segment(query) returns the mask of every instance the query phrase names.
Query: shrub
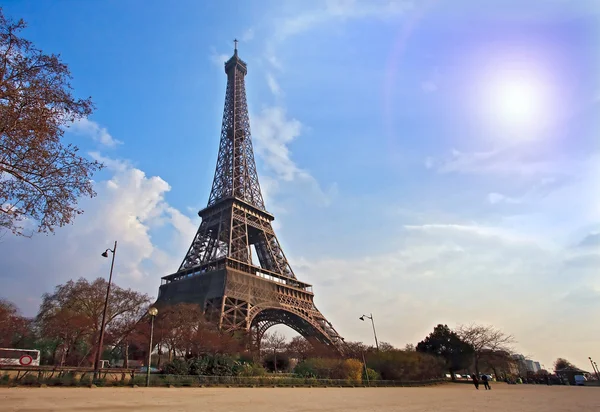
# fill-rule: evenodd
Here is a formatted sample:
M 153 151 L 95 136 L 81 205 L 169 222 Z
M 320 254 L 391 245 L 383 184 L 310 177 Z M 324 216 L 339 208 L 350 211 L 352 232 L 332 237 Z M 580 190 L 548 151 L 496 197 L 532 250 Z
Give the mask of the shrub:
M 145 385 L 146 381 L 146 377 L 145 376 L 137 375 L 130 381 L 130 384 L 134 385 L 141 386 Z M 151 378 L 153 377 L 151 374 Z
M 441 360 L 431 355 L 413 351 L 392 350 L 384 352 L 372 353 L 368 356 L 367 365 L 379 373 L 382 380 L 415 381 L 419 381 L 440 378 L 444 372 L 444 362 Z
M 362 372 L 362 376 L 363 380 L 373 381 L 380 380 L 381 378 L 378 372 L 373 369 L 369 368 L 367 368 L 366 373 L 363 366 Z
M 196 358 L 190 361 L 189 368 L 189 373 L 193 375 L 216 376 L 234 376 L 240 374 L 244 368 L 241 363 L 234 360 L 231 356 L 220 354 L 213 355 L 208 355 L 201 358 Z
M 345 380 L 360 381 L 362 376 L 362 370 L 363 366 L 361 362 L 355 359 L 315 358 L 309 358 L 297 364 L 294 370 L 295 375 L 299 377 L 309 378 L 330 379 L 340 379 Z
M 264 367 L 270 371 L 274 371 L 276 370 L 279 372 L 288 371 L 290 367 L 290 358 L 285 354 L 281 353 L 275 354 L 277 355 L 271 353 L 264 357 Z
M 164 370 L 165 374 L 172 375 L 188 375 L 190 372 L 190 365 L 183 359 L 177 358 L 165 365 Z
M 306 359 L 306 360 L 299 362 L 294 369 L 294 374 L 299 377 L 310 378 L 317 378 L 317 372 L 314 364 L 313 359 Z
M 360 382 L 362 378 L 363 364 L 359 361 L 355 359 L 347 359 L 340 362 L 340 375 L 339 379 L 346 379 L 351 381 Z
M 30 374 L 28 374 L 24 376 L 18 381 L 19 384 L 24 385 L 33 385 L 38 383 L 38 377 Z
M 264 376 L 268 373 L 263 366 L 259 364 L 249 363 L 240 363 L 236 371 L 236 375 L 249 377 L 250 376 Z
M 80 384 L 86 386 L 88 386 L 92 384 L 92 376 L 86 375 L 82 375 L 80 378 Z

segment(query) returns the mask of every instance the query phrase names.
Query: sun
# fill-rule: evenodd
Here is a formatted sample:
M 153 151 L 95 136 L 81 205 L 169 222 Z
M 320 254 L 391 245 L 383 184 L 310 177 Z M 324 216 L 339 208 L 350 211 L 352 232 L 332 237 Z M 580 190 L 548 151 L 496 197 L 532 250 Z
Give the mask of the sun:
M 488 98 L 488 103 L 491 107 L 491 114 L 495 115 L 499 123 L 510 125 L 517 127 L 528 127 L 531 123 L 535 123 L 543 116 L 544 96 L 544 85 L 539 84 L 539 81 L 531 76 L 527 76 L 511 74 L 506 75 L 504 74 L 497 79 L 492 80 Z
M 499 70 L 491 73 L 482 98 L 482 107 L 485 116 L 492 126 L 514 132 L 529 133 L 542 126 L 549 109 L 549 92 L 551 85 L 545 84 L 542 77 L 534 71 Z
M 552 120 L 556 108 L 556 85 L 553 79 L 551 68 L 532 59 L 513 59 L 505 57 L 504 59 L 497 59 L 492 63 L 479 66 L 475 87 L 474 112 L 484 128 L 506 138 L 527 139 L 535 138 L 544 134 Z

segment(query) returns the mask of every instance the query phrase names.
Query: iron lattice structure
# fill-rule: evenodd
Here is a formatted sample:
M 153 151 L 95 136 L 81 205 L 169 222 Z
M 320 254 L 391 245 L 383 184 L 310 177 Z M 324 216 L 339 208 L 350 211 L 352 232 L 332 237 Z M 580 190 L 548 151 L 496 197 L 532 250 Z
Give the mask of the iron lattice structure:
M 199 212 L 202 222 L 177 273 L 163 277 L 159 291 L 158 304 L 197 303 L 203 306 L 207 318 L 225 331 L 247 331 L 254 345 L 258 345 L 267 329 L 277 324 L 285 324 L 315 344 L 319 344 L 340 351 L 343 340 L 314 304 L 312 286 L 297 279 L 282 249 L 271 224 L 275 218 L 266 210 L 259 183 L 253 151 L 245 88 L 246 63 L 239 58 L 236 47 L 233 55 L 225 64 L 227 84 L 219 150 L 214 178 L 207 207 Z

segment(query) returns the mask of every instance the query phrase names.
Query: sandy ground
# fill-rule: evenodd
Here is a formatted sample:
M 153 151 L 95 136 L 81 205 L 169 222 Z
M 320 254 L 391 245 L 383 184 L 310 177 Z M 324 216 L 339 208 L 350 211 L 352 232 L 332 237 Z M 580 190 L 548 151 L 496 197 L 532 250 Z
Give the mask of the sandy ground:
M 495 384 L 492 391 L 476 390 L 470 385 L 449 384 L 434 387 L 416 388 L 147 388 L 0 388 L 0 411 L 145 411 L 201 411 L 205 412 L 220 411 L 268 412 L 305 411 L 349 412 L 354 411 L 436 411 L 489 412 L 500 411 L 505 412 L 554 411 L 567 412 L 600 411 L 600 387 L 578 387 L 518 385 Z

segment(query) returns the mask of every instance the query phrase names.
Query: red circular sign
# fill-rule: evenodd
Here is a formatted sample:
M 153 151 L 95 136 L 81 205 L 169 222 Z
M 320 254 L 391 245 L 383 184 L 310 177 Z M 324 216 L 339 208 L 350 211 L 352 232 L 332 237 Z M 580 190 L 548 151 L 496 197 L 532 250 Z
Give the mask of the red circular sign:
M 20 357 L 19 360 L 20 365 L 24 366 L 28 366 L 33 362 L 33 358 L 29 355 L 24 355 Z

